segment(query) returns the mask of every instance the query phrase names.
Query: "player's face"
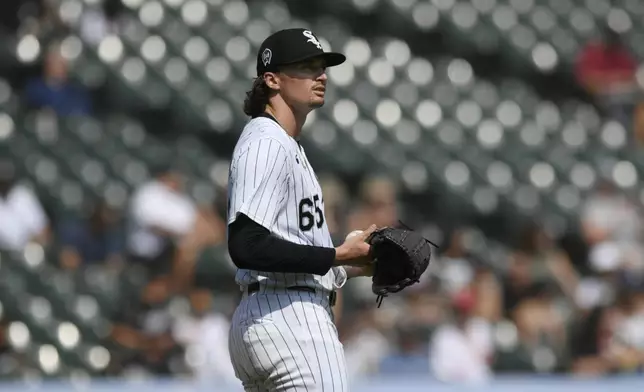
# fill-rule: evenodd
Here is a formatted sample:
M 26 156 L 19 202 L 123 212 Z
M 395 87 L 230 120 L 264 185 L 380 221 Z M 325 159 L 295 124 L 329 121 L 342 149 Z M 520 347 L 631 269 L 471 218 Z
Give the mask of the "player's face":
M 280 93 L 288 104 L 298 107 L 317 108 L 323 106 L 324 102 L 327 81 L 326 68 L 324 62 L 319 58 L 285 67 L 280 71 Z

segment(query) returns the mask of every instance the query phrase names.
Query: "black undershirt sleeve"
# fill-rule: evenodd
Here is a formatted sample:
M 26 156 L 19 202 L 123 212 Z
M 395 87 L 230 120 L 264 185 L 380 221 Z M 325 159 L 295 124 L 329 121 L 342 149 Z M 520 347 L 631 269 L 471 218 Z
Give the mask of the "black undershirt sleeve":
M 229 225 L 228 243 L 229 253 L 233 262 L 238 268 L 256 270 L 266 272 L 299 273 L 306 273 L 318 275 L 325 275 L 331 268 L 336 256 L 334 248 L 330 248 L 297 244 L 279 238 L 272 234 L 264 227 L 255 222 L 244 214 L 240 214 L 235 221 Z

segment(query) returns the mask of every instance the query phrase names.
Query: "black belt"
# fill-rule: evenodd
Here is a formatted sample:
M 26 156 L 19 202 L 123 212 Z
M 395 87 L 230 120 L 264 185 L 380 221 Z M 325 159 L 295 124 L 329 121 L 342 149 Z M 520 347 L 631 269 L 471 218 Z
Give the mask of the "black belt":
M 293 291 L 302 291 L 311 293 L 316 295 L 316 289 L 306 286 L 291 286 L 286 288 L 286 290 Z M 255 282 L 247 285 L 247 292 L 249 295 L 259 291 L 260 289 L 260 282 Z M 329 297 L 329 303 L 331 307 L 335 306 L 337 299 L 337 294 L 335 291 L 331 291 Z

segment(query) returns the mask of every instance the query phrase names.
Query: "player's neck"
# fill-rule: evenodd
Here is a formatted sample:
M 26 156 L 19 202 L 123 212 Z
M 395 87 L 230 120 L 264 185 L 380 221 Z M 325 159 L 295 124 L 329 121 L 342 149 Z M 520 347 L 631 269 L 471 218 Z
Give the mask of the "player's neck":
M 298 115 L 292 108 L 287 105 L 268 105 L 266 108 L 266 112 L 275 118 L 282 128 L 293 138 L 298 139 L 301 133 L 302 128 L 306 120 L 306 114 L 302 115 Z

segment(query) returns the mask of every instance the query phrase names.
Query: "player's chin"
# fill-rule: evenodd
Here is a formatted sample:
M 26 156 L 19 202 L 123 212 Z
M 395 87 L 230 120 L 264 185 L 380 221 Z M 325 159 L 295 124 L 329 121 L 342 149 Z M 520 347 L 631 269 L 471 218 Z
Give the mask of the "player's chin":
M 310 107 L 314 109 L 319 108 L 323 106 L 325 102 L 325 100 L 324 96 L 314 96 L 310 101 Z

